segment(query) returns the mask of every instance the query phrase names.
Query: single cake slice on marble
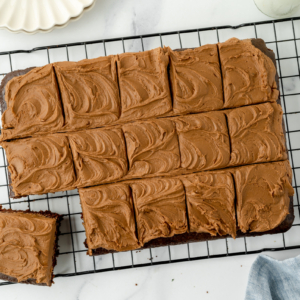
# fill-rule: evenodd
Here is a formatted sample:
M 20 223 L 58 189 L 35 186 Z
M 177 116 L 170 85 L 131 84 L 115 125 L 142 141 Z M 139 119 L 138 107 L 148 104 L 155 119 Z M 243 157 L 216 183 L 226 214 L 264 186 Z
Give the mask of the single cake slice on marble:
M 94 250 L 101 248 L 108 250 L 120 251 L 124 251 L 136 249 L 140 247 L 139 243 L 136 236 L 136 229 L 134 217 L 134 212 L 131 193 L 130 190 L 129 185 L 122 183 L 114 184 L 99 186 L 83 189 L 79 189 L 81 203 L 83 215 L 84 225 L 86 232 L 86 243 L 88 247 L 88 254 L 92 255 Z
M 178 135 L 181 160 L 181 166 L 183 169 L 196 171 L 221 168 L 228 166 L 230 158 L 230 145 L 228 135 L 228 130 L 225 116 L 223 112 L 208 112 L 210 113 L 205 113 L 186 116 L 175 118 L 176 127 Z
M 172 110 L 172 102 L 170 93 L 167 68 L 169 63 L 169 58 L 167 54 L 165 54 L 162 48 L 157 48 L 149 51 L 134 53 L 126 53 L 118 55 L 117 62 L 121 101 L 122 110 L 120 120 L 123 121 L 130 121 L 138 119 L 142 119 L 161 116 L 173 111 Z
M 232 38 L 224 42 L 218 44 L 223 79 L 224 95 L 224 107 L 229 108 L 238 107 L 246 105 L 267 102 L 276 102 L 279 96 L 278 87 L 276 81 L 276 76 L 275 55 L 271 50 L 266 48 L 264 41 L 260 39 L 252 39 L 240 40 L 236 38 Z
M 0 279 L 6 281 L 47 286 L 51 286 L 53 282 L 53 269 L 56 264 L 56 258 L 58 254 L 58 231 L 62 217 L 60 215 L 46 211 L 35 212 L 27 211 L 16 211 L 9 209 L 3 209 L 0 205 Z
M 236 188 L 237 206 L 236 204 L 238 227 L 244 233 L 263 232 L 271 230 L 280 225 L 290 213 L 290 205 L 294 205 L 290 199 L 294 193 L 292 185 L 292 171 L 288 161 L 282 161 L 280 162 L 275 162 L 238 167 L 231 170 L 235 180 Z
M 84 187 L 96 185 L 106 182 L 110 182 L 120 179 L 126 175 L 128 170 L 124 137 L 121 129 L 114 128 L 112 129 L 94 129 L 72 133 L 68 135 L 73 156 L 74 163 L 77 176 L 77 180 L 76 187 Z
M 115 56 L 108 56 L 94 59 L 87 59 L 77 62 L 59 62 L 54 64 L 55 69 L 60 89 L 66 124 L 64 129 L 71 130 L 93 128 L 100 127 L 117 121 L 120 115 L 120 104 Z
M 1 87 L 4 92 L 5 103 L 2 96 L 1 106 L 2 114 L 2 132 L 1 139 L 4 140 L 20 138 L 59 131 L 64 127 L 64 120 L 58 88 L 55 75 L 52 64 L 42 67 L 34 68 L 23 75 L 14 77 L 7 82 L 7 78 L 15 72 L 9 74 L 3 79 Z
M 209 172 L 197 173 L 179 178 L 183 181 L 183 183 L 185 188 L 188 214 L 190 232 L 208 233 L 214 236 L 231 235 L 234 239 L 236 235 L 235 198 L 235 192 L 233 179 L 231 173 L 224 171 L 219 171 L 217 172 Z
M 285 138 L 282 123 L 282 109 L 280 105 L 276 103 L 263 103 L 265 104 L 254 105 L 233 109 L 226 112 L 228 123 L 229 132 L 231 144 L 231 154 L 230 165 L 233 166 L 263 162 L 283 160 L 287 159 L 287 153 L 285 143 Z
M 128 175 L 132 177 L 138 177 L 150 174 L 157 174 L 157 175 L 179 169 L 180 165 L 180 155 L 176 130 L 174 122 L 168 119 L 162 119 L 154 120 L 156 119 L 149 121 L 141 121 L 133 123 L 129 123 L 123 126 L 122 127 L 125 136 L 129 166 L 129 170 Z
M 8 163 L 8 167 L 11 190 L 11 197 L 16 198 L 29 195 L 51 193 L 68 190 L 75 188 L 76 177 L 74 171 L 73 160 L 68 139 L 64 134 L 50 134 L 45 136 L 9 141 L 1 144 L 5 150 Z
M 130 184 L 132 190 L 138 234 L 138 238 L 141 245 L 142 245 L 154 239 L 163 237 L 164 238 L 171 237 L 178 234 L 186 233 L 188 229 L 186 210 L 185 194 L 183 184 L 179 179 L 173 178 L 160 178 L 158 179 L 147 179 L 134 182 Z
M 182 114 L 216 110 L 223 108 L 223 95 L 222 80 L 217 45 L 206 45 L 197 48 L 173 51 L 168 47 L 164 48 L 165 52 L 169 53 L 170 59 L 170 79 L 173 95 L 173 110 L 175 114 Z

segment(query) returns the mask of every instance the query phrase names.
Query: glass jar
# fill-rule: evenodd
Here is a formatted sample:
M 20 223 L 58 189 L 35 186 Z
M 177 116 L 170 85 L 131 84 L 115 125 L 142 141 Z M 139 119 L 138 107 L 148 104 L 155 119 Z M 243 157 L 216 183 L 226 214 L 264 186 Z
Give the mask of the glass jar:
M 254 0 L 255 3 L 259 10 L 266 15 L 270 17 L 277 18 L 281 18 L 288 17 L 295 13 L 295 12 L 298 8 L 300 4 L 300 0 Z

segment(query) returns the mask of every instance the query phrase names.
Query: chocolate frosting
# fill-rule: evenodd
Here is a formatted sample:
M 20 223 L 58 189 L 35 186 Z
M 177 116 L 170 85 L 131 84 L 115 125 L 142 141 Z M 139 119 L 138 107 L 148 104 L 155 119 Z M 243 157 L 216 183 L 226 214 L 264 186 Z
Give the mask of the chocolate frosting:
M 20 282 L 29 279 L 36 279 L 36 283 L 44 283 L 51 286 L 53 263 L 52 263 L 54 252 L 54 245 L 56 233 L 56 220 L 39 215 L 19 212 L 0 212 L 0 273 L 16 278 Z
M 77 177 L 78 178 L 76 184 L 77 187 L 83 186 L 90 186 L 99 184 L 105 182 L 110 182 L 117 179 L 121 179 L 127 172 L 127 159 L 124 138 L 121 129 L 93 129 L 70 134 L 69 135 L 70 146 L 71 146 Z
M 83 214 L 84 222 L 83 224 L 86 230 L 87 242 L 89 250 L 89 254 L 92 255 L 92 250 L 101 247 L 108 249 L 119 251 L 125 251 L 139 248 L 139 244 L 136 235 L 134 216 L 132 200 L 130 193 L 129 186 L 121 183 L 84 189 L 79 190 Z
M 59 131 L 63 127 L 64 122 L 58 89 L 52 64 L 50 64 L 43 67 L 35 68 L 24 75 L 15 77 L 8 82 L 5 88 L 5 99 L 7 108 L 2 115 L 2 132 L 1 139 L 6 140 L 30 136 L 38 134 Z
M 173 95 L 173 109 L 175 114 L 182 113 L 200 112 L 221 109 L 223 106 L 223 92 L 217 45 L 206 45 L 193 49 L 188 49 L 181 51 L 173 51 L 168 47 L 164 48 L 165 52 L 169 53 L 170 57 L 170 76 Z
M 135 209 L 138 232 L 138 238 L 141 245 L 153 239 L 161 237 L 170 237 L 176 234 L 181 234 L 188 231 L 186 212 L 185 195 L 183 186 L 180 180 L 174 178 L 172 179 L 145 179 L 131 184 Z
M 169 87 L 167 68 L 169 61 L 169 57 L 164 53 L 162 48 L 157 48 L 153 50 L 135 53 L 125 53 L 118 56 L 117 63 L 118 69 L 120 90 L 122 111 L 121 116 L 122 121 L 128 120 L 129 121 L 164 115 L 165 114 L 172 111 L 172 104 Z
M 228 165 L 230 157 L 230 150 L 227 125 L 224 113 L 220 112 L 213 112 L 208 113 L 178 117 L 175 121 L 179 139 L 179 143 L 181 158 L 181 167 L 190 170 L 200 170 L 213 169 L 225 167 Z
M 177 136 L 174 123 L 170 120 L 164 119 L 159 120 L 156 120 L 140 122 L 136 122 L 131 124 L 127 124 L 122 127 L 124 132 L 126 141 L 128 158 L 130 167 L 128 175 L 136 177 L 151 174 L 156 174 L 165 173 L 180 168 L 180 156 Z
M 72 156 L 69 147 L 68 139 L 62 134 L 47 135 L 49 136 L 3 142 L 1 146 L 5 149 L 7 158 L 9 164 L 8 168 L 11 175 L 12 185 L 13 191 L 16 197 L 34 194 L 43 194 L 52 192 L 63 191 L 74 188 L 75 178 Z
M 293 196 L 294 192 L 291 184 L 292 182 L 292 174 L 290 165 L 288 161 L 281 162 L 278 162 L 252 165 L 239 167 L 232 170 L 235 180 L 236 186 L 237 208 L 237 216 L 239 229 L 244 233 L 248 231 L 253 232 L 262 232 L 270 230 L 277 227 L 286 217 L 289 213 L 289 207 L 290 201 L 289 197 Z
M 72 130 L 82 128 L 91 128 L 100 127 L 111 123 L 118 120 L 120 113 L 120 103 L 116 69 L 115 56 L 109 56 L 107 57 L 101 57 L 94 59 L 87 59 L 77 62 L 60 62 L 54 64 L 60 88 L 66 122 L 65 129 Z
M 212 173 L 207 172 L 190 175 L 182 178 L 183 183 L 185 188 L 189 220 L 190 232 L 208 233 L 213 236 L 230 234 L 234 239 L 236 236 L 235 199 L 235 193 L 233 181 L 231 174 L 228 172 L 220 172 Z
M 282 111 L 281 106 L 276 103 L 264 103 L 266 104 L 255 105 L 239 108 L 226 112 L 228 120 L 228 124 L 232 148 L 231 155 L 230 165 L 240 165 L 254 163 L 258 162 L 275 161 L 287 159 L 287 154 L 285 144 L 285 139 L 282 126 Z
M 276 82 L 276 68 L 270 58 L 252 44 L 251 40 L 239 40 L 236 38 L 232 38 L 223 43 L 218 44 L 223 77 L 224 95 L 224 107 L 228 108 L 270 101 L 274 102 L 278 99 L 279 93 Z

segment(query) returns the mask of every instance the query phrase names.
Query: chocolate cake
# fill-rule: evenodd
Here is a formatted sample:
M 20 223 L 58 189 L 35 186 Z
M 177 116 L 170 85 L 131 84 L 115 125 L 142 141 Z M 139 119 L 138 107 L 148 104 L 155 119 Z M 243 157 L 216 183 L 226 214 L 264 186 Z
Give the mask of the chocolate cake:
M 228 171 L 221 172 L 193 174 L 182 178 L 183 183 L 185 188 L 190 232 L 207 233 L 216 236 L 231 235 L 234 239 L 236 235 L 235 196 L 235 191 L 234 182 L 232 176 Z
M 20 138 L 39 134 L 60 131 L 64 124 L 64 119 L 56 79 L 52 64 L 50 64 L 43 67 L 25 70 L 26 74 L 16 77 L 12 77 L 8 82 L 6 77 L 1 85 L 2 91 L 1 107 L 2 111 L 2 128 L 1 139 L 3 140 Z M 15 72 L 15 75 L 19 75 L 21 72 Z
M 223 108 L 223 93 L 221 72 L 219 62 L 218 48 L 217 45 L 206 45 L 193 49 L 188 49 L 176 51 L 171 50 L 168 46 L 163 49 L 170 55 L 170 81 L 172 89 L 173 99 L 173 110 L 175 114 L 197 113 L 207 111 L 218 110 Z
M 86 240 L 89 250 L 89 254 L 92 255 L 92 250 L 100 247 L 117 251 L 131 250 L 140 247 L 136 235 L 136 230 L 131 192 L 128 185 L 123 183 L 118 184 L 106 185 L 84 189 L 79 189 L 81 203 L 83 214 L 84 225 L 86 232 L 87 240 Z
M 114 128 L 110 129 L 95 129 L 83 131 L 79 131 L 68 135 L 73 156 L 74 163 L 77 176 L 77 181 L 75 185 L 76 187 L 85 186 L 91 186 L 122 179 L 127 173 L 128 166 L 127 165 L 127 158 L 123 133 L 120 128 Z
M 158 178 L 156 179 L 149 179 L 132 182 L 130 185 L 132 192 L 134 202 L 136 222 L 138 233 L 138 239 L 141 246 L 154 239 L 171 237 L 177 234 L 182 234 L 188 231 L 188 226 L 186 212 L 185 192 L 182 182 L 176 178 Z
M 188 225 L 191 228 L 184 233 L 174 235 L 170 237 L 161 237 L 150 240 L 136 249 L 142 249 L 204 241 L 226 238 L 231 236 L 235 238 L 251 236 L 252 237 L 267 234 L 283 233 L 290 229 L 294 220 L 293 195 L 294 191 L 291 185 L 291 169 L 288 161 L 264 163 L 215 171 L 207 171 L 184 176 L 180 176 L 173 178 L 183 182 L 185 188 L 184 193 L 188 209 Z M 262 207 L 261 220 L 271 216 L 269 226 L 265 226 L 265 231 L 257 230 L 255 227 L 256 221 L 253 217 L 253 208 L 259 212 Z M 251 190 L 254 196 L 258 195 L 255 190 L 258 188 L 265 187 L 264 193 L 258 197 L 260 206 L 256 205 L 248 195 Z M 190 209 L 189 200 L 198 203 L 198 209 L 203 205 L 204 218 Z M 116 252 L 114 250 L 110 250 L 100 247 L 96 249 L 92 249 L 92 255 L 99 255 Z M 243 207 L 244 203 L 251 206 L 249 215 L 241 209 L 236 218 L 233 209 L 235 205 L 239 212 L 239 207 Z M 156 191 L 156 186 L 152 185 L 151 193 L 143 193 L 146 199 L 155 199 L 156 195 L 160 190 Z M 243 191 L 238 189 L 237 182 L 240 182 L 240 174 L 246 174 L 250 168 L 251 173 L 251 177 L 243 176 L 244 182 L 241 186 Z M 133 191 L 133 185 L 146 180 L 125 181 L 124 184 L 128 184 Z M 197 216 L 197 233 L 193 226 L 195 218 Z M 249 224 L 250 228 L 245 230 L 242 224 Z M 160 216 L 159 210 L 155 209 L 154 212 Z M 148 182 L 160 179 L 147 179 Z M 280 205 L 285 209 L 278 210 Z M 80 193 L 86 189 L 79 189 Z M 91 255 L 91 249 L 89 249 L 89 255 Z M 153 212 L 148 210 L 148 214 Z M 228 223 L 224 224 L 225 219 Z M 160 201 L 157 200 L 158 206 Z M 136 216 L 137 225 L 138 220 Z
M 169 172 L 178 169 L 180 166 L 180 154 L 175 124 L 171 119 L 161 119 L 157 120 L 155 119 L 151 121 L 143 121 L 127 124 L 122 127 L 125 136 L 129 166 L 128 176 L 140 178 L 139 177 L 151 174 L 156 175 Z
M 0 279 L 6 281 L 15 282 L 45 286 L 51 286 L 53 282 L 53 269 L 56 264 L 56 258 L 58 254 L 58 235 L 60 223 L 62 218 L 60 215 L 46 211 L 34 212 L 28 211 L 16 211 L 9 209 L 3 209 L 0 205 L 0 222 L 1 226 L 0 235 L 0 246 L 1 250 L 0 265 Z
M 55 68 L 62 97 L 65 126 L 59 130 L 68 132 L 56 134 L 64 145 L 54 156 L 37 146 L 29 146 L 23 151 L 20 145 L 38 139 L 42 146 L 54 134 L 48 134 L 28 139 L 3 142 L 3 147 L 12 153 L 7 154 L 12 185 L 16 196 L 62 190 L 79 186 L 90 255 L 208 240 L 228 237 L 253 236 L 262 234 L 284 232 L 292 226 L 293 218 L 292 191 L 289 172 L 282 122 L 282 111 L 279 105 L 278 77 L 276 73 L 274 53 L 266 47 L 263 41 L 257 39 L 241 41 L 232 39 L 224 43 L 175 52 L 169 49 L 156 49 L 139 53 L 126 53 L 106 59 L 87 60 L 76 63 L 56 63 Z M 106 91 L 107 84 L 100 88 L 103 80 L 101 71 L 114 75 L 114 58 L 116 62 L 120 97 L 119 114 L 107 104 L 110 96 L 113 100 L 112 106 L 117 108 L 116 90 L 103 100 L 103 108 L 97 101 L 97 91 Z M 253 182 L 238 185 L 239 179 L 245 172 L 264 190 L 266 198 L 258 198 L 263 210 L 261 216 L 256 212 L 249 193 L 243 194 Z M 58 176 L 71 179 L 55 186 L 59 181 L 53 182 L 46 171 L 62 172 Z M 34 152 L 34 162 L 30 160 L 30 170 L 19 161 L 26 161 L 22 155 L 30 156 Z M 269 183 L 263 184 L 262 169 L 273 170 L 266 179 Z M 169 56 L 171 61 L 170 69 L 171 95 L 168 79 Z M 106 61 L 109 66 L 95 67 L 100 61 Z M 227 169 L 230 167 L 252 163 L 252 165 Z M 266 226 L 265 218 L 272 221 Z M 285 208 L 279 211 L 276 204 Z M 61 152 L 66 153 L 62 161 Z M 91 127 L 105 127 L 90 130 Z M 42 165 L 41 171 L 37 166 Z
M 73 189 L 74 188 L 76 179 L 74 171 L 72 155 L 67 137 L 62 134 L 51 134 L 46 136 L 16 140 L 8 142 L 2 142 L 2 146 L 6 152 L 7 159 L 9 163 L 8 169 L 10 173 L 11 186 L 12 190 L 11 196 L 17 198 L 32 194 L 42 194 Z
M 225 116 L 223 112 L 208 112 L 210 113 L 195 114 L 176 118 L 175 120 L 179 143 L 181 159 L 181 166 L 183 169 L 196 171 L 212 169 L 220 169 L 228 166 L 230 158 L 230 144 L 228 134 L 228 130 Z
M 229 108 L 266 102 L 276 102 L 279 96 L 278 84 L 276 82 L 276 64 L 273 60 L 274 54 L 270 54 L 271 50 L 267 49 L 264 43 L 261 39 L 254 39 L 240 40 L 236 38 L 233 38 L 223 43 L 219 43 L 218 46 L 223 77 L 224 97 L 224 107 Z
M 117 75 L 115 60 L 115 56 L 109 56 L 93 59 L 88 59 L 77 62 L 59 62 L 54 64 L 60 90 L 65 116 L 65 130 L 74 130 L 100 127 L 115 122 L 120 117 L 120 104 Z
M 228 127 L 231 143 L 231 154 L 230 165 L 243 165 L 261 162 L 284 160 L 288 158 L 285 143 L 285 139 L 283 130 L 282 115 L 283 114 L 281 106 L 276 103 L 264 103 L 266 104 L 253 105 L 234 109 L 226 112 L 228 123 Z
M 135 53 L 125 53 L 117 56 L 117 63 L 122 111 L 120 120 L 125 121 L 130 121 L 138 119 L 143 119 L 151 117 L 157 117 L 172 112 L 172 102 L 169 87 L 168 74 L 167 69 L 169 61 L 169 57 L 164 52 L 162 48 L 157 48 L 153 50 Z

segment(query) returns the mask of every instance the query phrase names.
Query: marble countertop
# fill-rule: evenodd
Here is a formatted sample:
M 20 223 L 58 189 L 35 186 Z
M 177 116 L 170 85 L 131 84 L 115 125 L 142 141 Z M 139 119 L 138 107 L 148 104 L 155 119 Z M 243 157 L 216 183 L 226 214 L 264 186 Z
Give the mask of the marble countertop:
M 21 285 L 0 286 L 1 299 L 61 300 L 118 299 L 142 300 L 155 299 L 173 300 L 190 299 L 243 299 L 247 282 L 248 273 L 257 255 L 247 255 L 205 260 L 148 267 L 65 278 L 57 278 L 53 287 L 49 288 Z M 47 34 L 28 35 L 22 34 L 13 34 L 7 31 L 0 30 L 0 51 L 5 51 L 19 49 L 29 49 L 40 46 L 134 35 L 198 28 L 221 25 L 233 25 L 270 19 L 259 11 L 252 0 L 184 0 L 154 0 L 150 1 L 140 0 L 97 0 L 94 9 L 86 13 L 79 21 L 71 23 L 65 28 L 56 30 Z M 271 256 L 280 259 L 290 258 L 300 254 L 300 249 L 287 251 L 267 253 Z

